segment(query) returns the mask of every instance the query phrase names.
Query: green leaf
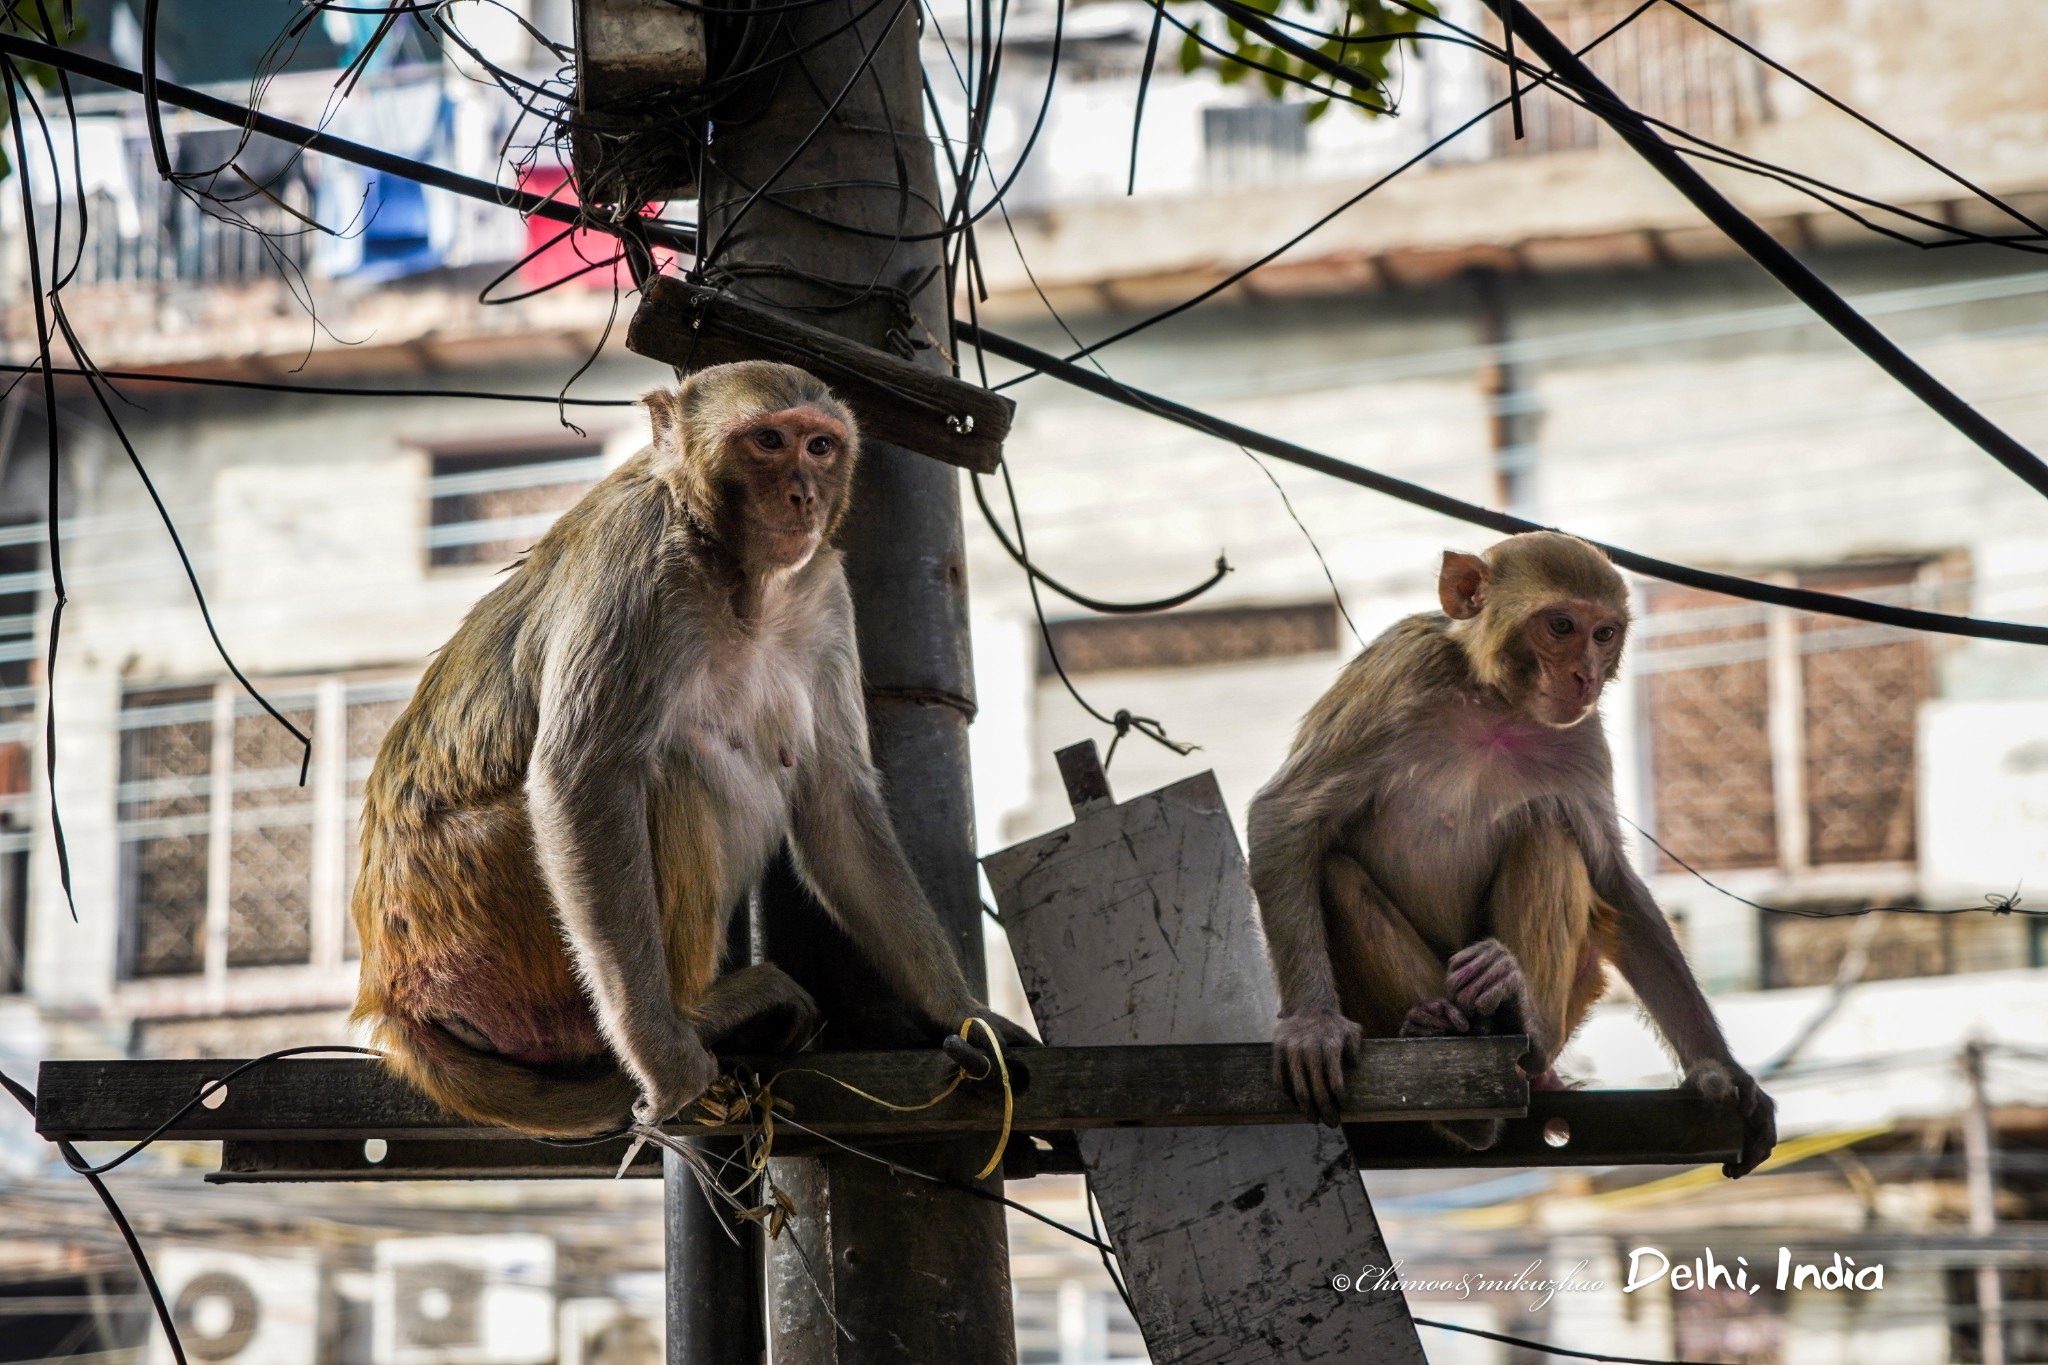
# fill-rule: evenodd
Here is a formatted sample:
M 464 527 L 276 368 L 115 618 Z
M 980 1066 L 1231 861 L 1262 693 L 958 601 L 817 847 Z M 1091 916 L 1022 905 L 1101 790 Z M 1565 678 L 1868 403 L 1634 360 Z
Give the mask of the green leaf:
M 1204 62 L 1204 51 L 1193 30 L 1184 34 L 1179 51 L 1179 63 L 1181 71 L 1185 74 L 1191 73 L 1201 68 Z

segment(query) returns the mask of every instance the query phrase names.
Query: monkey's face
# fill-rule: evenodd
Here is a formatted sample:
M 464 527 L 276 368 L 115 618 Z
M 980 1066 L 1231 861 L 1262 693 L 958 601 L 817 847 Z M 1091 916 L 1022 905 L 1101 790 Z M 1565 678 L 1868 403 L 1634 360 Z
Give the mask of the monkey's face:
M 1561 729 L 1576 725 L 1593 713 L 1605 682 L 1616 673 L 1627 630 L 1626 616 L 1605 604 L 1582 599 L 1561 599 L 1539 605 L 1521 624 L 1521 642 L 1533 660 L 1523 705 L 1528 715 L 1546 725 Z
M 801 567 L 816 551 L 834 522 L 845 493 L 853 456 L 853 437 L 846 424 L 833 414 L 815 406 L 806 405 L 760 414 L 739 425 L 729 438 L 732 457 L 728 466 L 750 568 L 767 572 Z

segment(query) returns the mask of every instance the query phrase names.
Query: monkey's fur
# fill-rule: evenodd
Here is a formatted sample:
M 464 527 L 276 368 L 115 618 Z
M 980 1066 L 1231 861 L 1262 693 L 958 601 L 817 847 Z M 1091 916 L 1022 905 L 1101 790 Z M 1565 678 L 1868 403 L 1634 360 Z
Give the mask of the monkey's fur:
M 852 417 L 816 378 L 791 366 L 749 362 L 710 368 L 646 397 L 654 441 L 572 507 L 470 614 L 435 660 L 382 744 L 365 792 L 361 871 L 351 905 L 364 953 L 356 1018 L 370 1020 L 390 1065 L 440 1103 L 469 1117 L 543 1135 L 587 1135 L 635 1118 L 660 1122 L 700 1094 L 716 1073 L 707 1045 L 763 1013 L 786 1017 L 791 1042 L 812 1028 L 810 997 L 768 963 L 716 978 L 726 917 L 786 835 L 805 879 L 901 995 L 941 1031 L 978 1012 L 946 937 L 906 862 L 884 808 L 870 754 L 850 600 L 839 554 L 826 543 L 844 513 L 859 441 Z
M 1665 920 L 1621 848 L 1610 757 L 1596 709 L 1600 689 L 1617 673 L 1629 619 L 1625 585 L 1604 554 L 1582 540 L 1539 531 L 1501 541 L 1483 557 L 1446 553 L 1438 586 L 1444 612 L 1407 617 L 1370 644 L 1304 718 L 1286 763 L 1253 801 L 1248 818 L 1250 870 L 1276 972 L 1282 1011 L 1275 1043 L 1276 1078 L 1310 1111 L 1332 1122 L 1358 1038 L 1519 1031 L 1531 1039 L 1524 1069 L 1537 1087 L 1559 1086 L 1551 1064 L 1605 987 L 1604 962 L 1629 981 L 1694 1085 L 1714 1099 L 1733 1098 L 1746 1117 L 1744 1153 L 1726 1171 L 1740 1176 L 1768 1156 L 1775 1140 L 1773 1103 L 1733 1058 Z M 1498 1140 L 1499 1122 L 1442 1126 L 1454 1137 L 1479 1148 Z

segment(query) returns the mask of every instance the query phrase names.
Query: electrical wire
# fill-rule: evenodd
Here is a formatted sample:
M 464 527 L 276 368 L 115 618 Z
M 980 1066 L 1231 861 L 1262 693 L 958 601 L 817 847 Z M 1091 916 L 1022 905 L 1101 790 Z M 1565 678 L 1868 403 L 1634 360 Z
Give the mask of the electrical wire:
M 1509 534 L 1552 528 L 1506 513 L 1494 511 L 1271 436 L 1156 395 L 1113 381 L 1011 338 L 963 322 L 962 338 L 992 354 L 1108 399 L 1231 443 L 1376 491 L 1445 516 Z M 1890 605 L 1693 568 L 1594 541 L 1622 567 L 1664 580 L 1747 600 L 1929 632 L 2048 646 L 2048 627 L 1988 620 Z

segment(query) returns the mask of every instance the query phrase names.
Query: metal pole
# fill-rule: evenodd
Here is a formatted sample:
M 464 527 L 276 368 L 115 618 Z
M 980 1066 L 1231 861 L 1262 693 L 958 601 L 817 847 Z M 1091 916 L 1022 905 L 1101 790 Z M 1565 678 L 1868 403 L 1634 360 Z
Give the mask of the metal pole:
M 1983 1074 L 1984 1046 L 1973 1040 L 1963 1050 L 1962 1063 L 1969 1090 L 1969 1102 L 1963 1120 L 1970 1230 L 1974 1238 L 1988 1238 L 1996 1228 L 1996 1184 L 1993 1166 L 1993 1133 Z M 1980 1358 L 1984 1365 L 2006 1365 L 2002 1288 L 1997 1265 L 1985 1263 L 1976 1268 L 1976 1288 L 1980 1325 Z
M 760 1365 L 764 1357 L 762 1255 L 758 1233 L 752 1225 L 735 1226 L 731 1218 L 712 1208 L 688 1166 L 676 1153 L 663 1151 L 667 1359 L 692 1365 Z M 715 1163 L 737 1154 L 740 1144 L 734 1139 L 707 1139 L 694 1144 Z
M 934 149 L 924 129 L 917 7 L 906 0 L 821 0 L 778 15 L 782 50 L 799 55 L 761 80 L 764 88 L 713 120 L 700 182 L 704 281 L 861 342 L 944 369 L 948 311 Z M 984 978 L 966 728 L 973 709 L 958 474 L 911 451 L 870 443 L 857 477 L 851 516 L 841 536 L 854 597 L 873 748 L 904 848 L 978 989 Z M 1005 1223 L 1001 1206 L 891 1171 L 857 1154 L 775 1160 L 772 1176 L 797 1209 L 767 1255 L 768 1332 L 777 1365 L 925 1362 L 1010 1365 L 1015 1361 Z M 929 1030 L 910 1018 L 781 863 L 763 887 L 764 952 L 814 992 L 829 1021 L 824 1047 L 930 1045 Z M 986 1158 L 985 1143 L 894 1145 L 886 1154 L 901 1165 L 965 1182 Z

